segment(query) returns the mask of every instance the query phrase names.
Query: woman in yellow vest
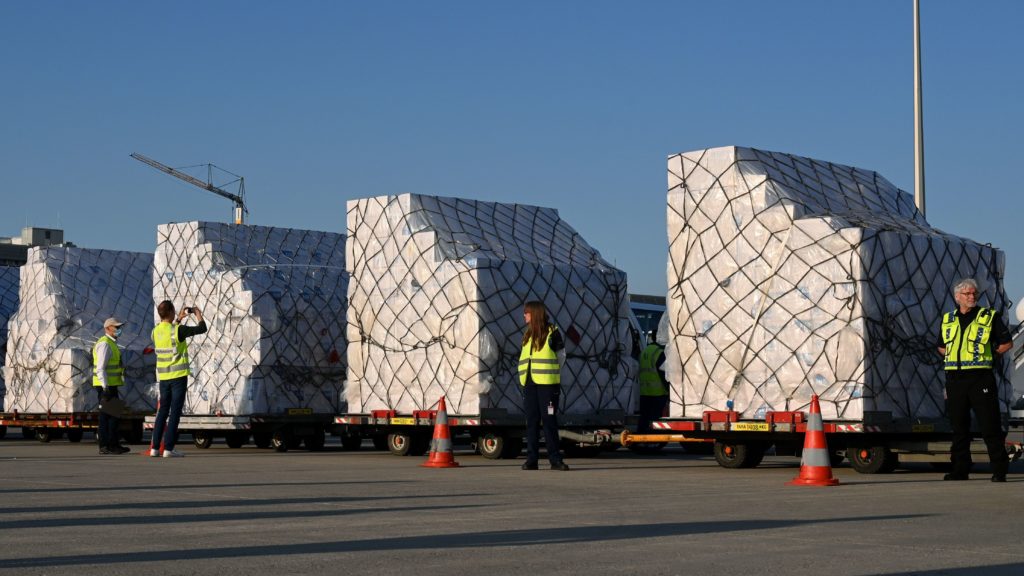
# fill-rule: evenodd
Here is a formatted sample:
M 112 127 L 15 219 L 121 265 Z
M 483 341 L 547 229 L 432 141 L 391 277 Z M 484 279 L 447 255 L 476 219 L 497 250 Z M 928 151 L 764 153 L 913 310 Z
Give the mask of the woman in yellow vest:
M 543 421 L 546 447 L 551 469 L 564 471 L 570 469 L 563 461 L 559 446 L 557 414 L 560 396 L 560 368 L 557 352 L 564 348 L 564 342 L 558 329 L 548 321 L 547 313 L 543 303 L 535 300 L 525 303 L 524 316 L 526 327 L 523 337 L 518 369 L 519 380 L 523 394 L 526 423 L 527 457 L 522 470 L 538 470 L 540 425 Z

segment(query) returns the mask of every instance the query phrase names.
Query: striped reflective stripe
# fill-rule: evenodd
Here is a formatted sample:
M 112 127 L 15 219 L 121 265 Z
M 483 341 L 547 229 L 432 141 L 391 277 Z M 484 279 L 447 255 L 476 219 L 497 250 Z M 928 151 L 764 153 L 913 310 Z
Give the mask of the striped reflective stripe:
M 452 452 L 452 443 L 450 438 L 434 438 L 432 447 L 431 452 Z
M 954 361 L 952 362 L 945 362 L 945 368 L 956 368 L 959 363 L 961 368 L 968 367 L 966 368 L 977 367 L 989 368 L 993 366 L 993 362 L 989 360 L 979 360 L 975 361 L 962 361 L 958 363 Z
M 169 373 L 178 371 L 186 369 L 188 367 L 188 363 L 184 363 L 182 364 L 174 364 L 169 366 L 163 367 L 157 367 L 157 373 Z
M 811 413 L 808 417 L 808 421 L 806 429 L 808 432 L 815 431 L 823 431 L 823 422 L 822 417 L 820 413 Z
M 818 448 L 804 448 L 802 453 L 801 466 L 831 467 L 828 451 L 826 449 Z
M 173 354 L 176 350 L 172 348 L 167 349 L 165 348 L 157 348 L 159 349 L 155 349 L 155 353 L 159 355 Z

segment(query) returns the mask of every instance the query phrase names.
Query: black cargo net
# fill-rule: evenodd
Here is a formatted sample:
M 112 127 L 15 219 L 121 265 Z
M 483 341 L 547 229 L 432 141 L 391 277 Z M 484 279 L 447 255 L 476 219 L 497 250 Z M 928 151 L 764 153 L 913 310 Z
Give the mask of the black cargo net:
M 186 402 L 186 413 L 237 415 L 279 413 L 296 408 L 331 414 L 345 412 L 343 391 L 346 372 L 345 324 L 348 280 L 345 270 L 345 238 L 343 234 L 295 229 L 203 222 L 189 222 L 159 226 L 152 301 L 171 300 L 179 310 L 186 305 L 201 309 L 209 331 L 188 340 L 192 371 Z M 185 325 L 196 325 L 191 317 Z
M 366 412 L 379 409 L 406 411 L 432 408 L 443 394 L 451 412 L 476 415 L 481 409 L 496 408 L 519 414 L 522 410 L 517 370 L 523 332 L 523 304 L 529 300 L 542 300 L 567 344 L 562 372 L 562 409 L 568 413 L 591 414 L 601 410 L 629 410 L 637 363 L 629 357 L 628 307 L 625 274 L 611 266 L 551 209 L 529 206 L 404 194 L 351 201 L 347 212 L 350 286 L 348 403 L 350 410 Z
M 107 317 L 116 317 L 125 322 L 119 339 L 125 383 L 119 394 L 132 409 L 149 411 L 155 407 L 155 393 L 152 386 L 155 360 L 142 352 L 150 344 L 153 255 L 118 251 L 52 247 L 30 249 L 27 262 L 22 268 L 18 308 L 9 325 L 6 373 L 7 381 L 6 409 L 32 413 L 92 411 L 96 406 L 96 396 L 92 389 L 92 352 L 95 341 L 104 334 L 103 323 Z
M 952 287 L 960 277 L 978 280 L 982 303 L 1002 312 L 1008 303 L 1002 288 L 1003 258 L 999 250 L 932 229 L 912 204 L 912 198 L 876 173 L 796 156 L 739 148 L 725 148 L 684 154 L 669 158 L 669 287 L 668 310 L 671 340 L 665 365 L 672 385 L 672 416 L 698 416 L 706 409 L 725 409 L 728 399 L 747 417 L 762 417 L 765 411 L 807 410 L 811 394 L 819 394 L 824 417 L 858 420 L 868 411 L 890 412 L 894 418 L 938 417 L 944 413 L 942 360 L 936 349 L 941 313 L 953 310 Z
M 8 321 L 17 309 L 20 268 L 14 267 L 0 266 L 0 411 L 4 405 L 4 398 L 6 390 L 3 366 L 6 361 L 6 352 L 8 336 Z

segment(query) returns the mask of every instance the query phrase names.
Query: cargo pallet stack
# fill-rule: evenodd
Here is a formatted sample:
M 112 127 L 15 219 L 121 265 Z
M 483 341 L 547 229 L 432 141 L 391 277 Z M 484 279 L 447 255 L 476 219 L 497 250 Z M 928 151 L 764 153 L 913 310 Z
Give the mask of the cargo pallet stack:
M 237 449 L 251 440 L 258 446 L 283 451 L 303 445 L 312 451 L 322 448 L 335 415 L 344 411 L 345 353 L 345 329 L 348 281 L 345 270 L 344 234 L 272 227 L 201 222 L 160 225 L 152 281 L 154 302 L 169 299 L 177 306 L 197 306 L 208 322 L 208 332 L 190 339 L 189 349 L 192 369 L 180 431 L 190 433 L 197 448 L 208 448 L 216 438 L 223 437 L 229 446 Z
M 437 402 L 444 395 L 453 435 L 475 442 L 480 453 L 491 458 L 510 458 L 520 454 L 524 422 L 517 368 L 523 330 L 523 306 L 527 300 L 541 300 L 565 337 L 560 425 L 567 430 L 622 427 L 632 408 L 637 365 L 630 356 L 629 307 L 625 274 L 612 266 L 551 208 L 409 194 L 352 200 L 348 206 L 347 266 L 350 273 L 348 347 L 349 382 L 345 391 L 349 412 L 335 419 L 345 447 L 356 448 L 366 436 L 398 455 L 421 454 L 428 448 Z
M 912 197 L 875 172 L 791 155 L 737 147 L 725 147 L 673 155 L 668 162 L 669 289 L 666 315 L 670 334 L 665 367 L 672 388 L 669 417 L 655 424 L 658 429 L 683 433 L 689 439 L 713 440 L 716 459 L 724 467 L 755 467 L 770 447 L 778 454 L 799 454 L 811 395 L 819 396 L 828 442 L 836 464 L 846 455 L 857 472 L 890 472 L 901 460 L 948 461 L 949 428 L 944 416 L 942 363 L 936 345 L 941 314 L 953 308 L 952 287 L 959 278 L 972 277 L 980 283 L 980 303 L 1005 312 L 1008 302 L 1002 287 L 1004 256 L 998 249 L 933 229 L 914 206 Z M 997 376 L 1000 401 L 1009 409 L 1011 390 L 1005 366 Z M 975 460 L 985 461 L 984 448 L 979 444 Z M 1020 436 L 1019 421 L 1011 423 Z
M 102 334 L 104 319 L 114 316 L 126 321 L 118 344 L 122 351 L 125 379 L 120 395 L 129 410 L 122 418 L 122 434 L 130 443 L 142 442 L 143 416 L 154 411 L 156 401 L 153 381 L 155 358 L 144 351 L 150 345 L 150 332 L 153 327 L 151 305 L 152 254 L 70 247 L 36 247 L 29 250 L 27 263 L 21 267 L 18 309 L 10 318 L 4 372 L 6 384 L 5 411 L 0 416 L 0 426 L 18 426 L 44 443 L 65 435 L 72 442 L 81 441 L 84 431 L 97 426 L 97 398 L 92 385 L 92 347 Z

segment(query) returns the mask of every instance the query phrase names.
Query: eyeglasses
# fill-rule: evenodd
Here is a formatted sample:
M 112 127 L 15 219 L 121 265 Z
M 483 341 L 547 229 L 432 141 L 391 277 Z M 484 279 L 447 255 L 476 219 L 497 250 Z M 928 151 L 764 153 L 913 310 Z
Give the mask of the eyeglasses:
M 977 292 L 973 291 L 964 291 L 959 293 L 962 295 L 965 296 L 977 297 Z

